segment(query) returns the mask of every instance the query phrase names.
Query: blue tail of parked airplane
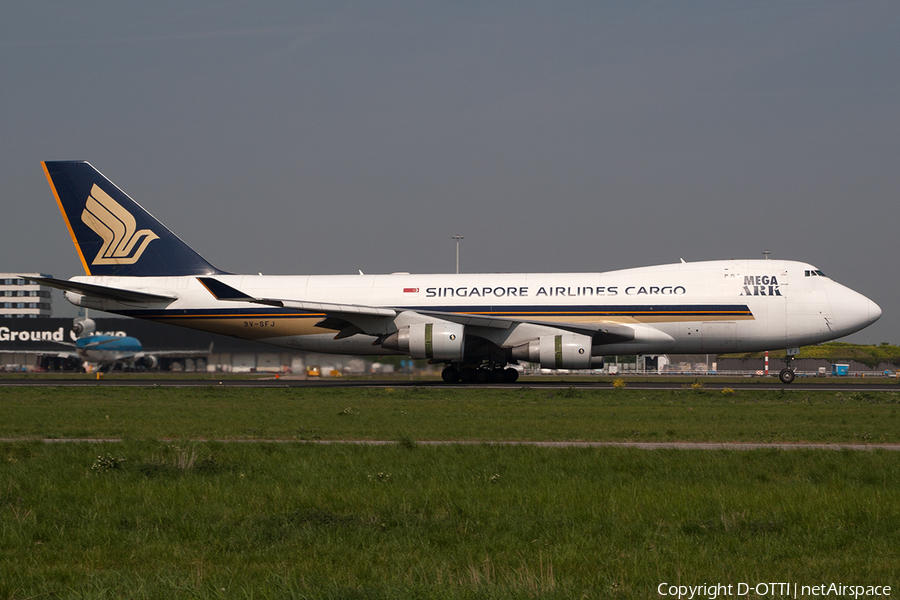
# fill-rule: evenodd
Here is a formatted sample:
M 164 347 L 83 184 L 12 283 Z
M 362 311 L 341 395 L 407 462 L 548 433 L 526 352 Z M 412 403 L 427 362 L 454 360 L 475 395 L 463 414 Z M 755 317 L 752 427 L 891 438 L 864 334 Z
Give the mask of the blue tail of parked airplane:
M 83 161 L 45 161 L 42 165 L 73 240 L 86 273 L 91 276 L 177 276 L 222 274 L 220 270 L 210 264 L 90 164 Z

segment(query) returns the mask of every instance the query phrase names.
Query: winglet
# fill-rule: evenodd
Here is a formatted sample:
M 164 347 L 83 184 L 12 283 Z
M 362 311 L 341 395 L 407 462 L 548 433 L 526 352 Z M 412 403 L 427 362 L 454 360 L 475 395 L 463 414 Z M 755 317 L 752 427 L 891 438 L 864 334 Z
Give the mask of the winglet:
M 249 301 L 254 299 L 254 298 L 216 279 L 209 277 L 197 277 L 197 280 L 218 300 L 238 300 Z
M 284 304 L 279 301 L 255 298 L 228 285 L 212 277 L 197 277 L 197 279 L 210 293 L 214 297 L 218 300 L 225 301 L 240 301 L 281 307 Z

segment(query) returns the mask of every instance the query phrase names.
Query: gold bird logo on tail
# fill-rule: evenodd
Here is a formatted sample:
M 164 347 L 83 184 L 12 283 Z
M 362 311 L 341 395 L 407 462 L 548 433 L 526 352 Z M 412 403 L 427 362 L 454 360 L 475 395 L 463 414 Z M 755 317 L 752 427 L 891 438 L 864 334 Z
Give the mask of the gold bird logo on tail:
M 95 183 L 92 188 L 81 217 L 83 222 L 103 239 L 103 245 L 92 262 L 93 265 L 123 264 L 133 264 L 137 262 L 150 242 L 160 237 L 148 229 L 136 230 L 136 222 L 133 216 Z

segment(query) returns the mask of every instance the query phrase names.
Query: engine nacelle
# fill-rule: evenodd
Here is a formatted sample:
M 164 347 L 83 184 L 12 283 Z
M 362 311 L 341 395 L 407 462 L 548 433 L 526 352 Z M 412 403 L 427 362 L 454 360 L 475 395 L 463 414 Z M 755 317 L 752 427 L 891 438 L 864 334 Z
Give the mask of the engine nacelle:
M 546 335 L 516 347 L 512 351 L 513 358 L 530 362 L 539 363 L 541 368 L 552 369 L 587 369 L 591 367 L 591 355 L 592 337 L 573 333 L 563 333 L 555 335 Z
M 449 322 L 436 322 L 432 323 L 417 323 L 402 327 L 383 341 L 382 346 L 389 349 L 407 353 L 411 357 L 417 359 L 453 360 L 463 359 L 464 354 L 464 325 Z
M 145 354 L 135 361 L 135 366 L 150 370 L 156 370 L 159 366 L 159 361 L 155 355 Z
M 107 299 L 99 298 L 94 297 L 67 290 L 63 294 L 66 299 L 73 305 L 89 309 L 100 310 L 106 310 L 111 301 Z
M 93 333 L 96 329 L 96 323 L 92 319 L 84 318 L 85 319 L 76 320 L 73 325 L 72 329 L 77 338 L 83 335 L 88 335 Z

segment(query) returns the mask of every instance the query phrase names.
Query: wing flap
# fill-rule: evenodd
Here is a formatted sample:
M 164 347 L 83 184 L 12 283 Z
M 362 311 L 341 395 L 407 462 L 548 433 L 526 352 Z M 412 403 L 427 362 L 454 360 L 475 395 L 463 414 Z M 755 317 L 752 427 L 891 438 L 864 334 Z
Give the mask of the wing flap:
M 522 321 L 518 319 L 492 317 L 488 316 L 459 313 L 437 311 L 417 310 L 415 312 L 422 315 L 431 316 L 456 323 L 468 326 L 493 328 L 500 329 L 508 329 L 517 323 Z
M 458 313 L 421 310 L 415 311 L 422 315 L 432 316 L 467 326 L 497 329 L 509 329 L 519 323 L 524 323 L 558 329 L 593 337 L 595 345 L 629 342 L 635 338 L 634 329 L 628 325 L 614 323 L 578 324 L 538 320 L 532 320 L 508 317 L 499 317 Z

